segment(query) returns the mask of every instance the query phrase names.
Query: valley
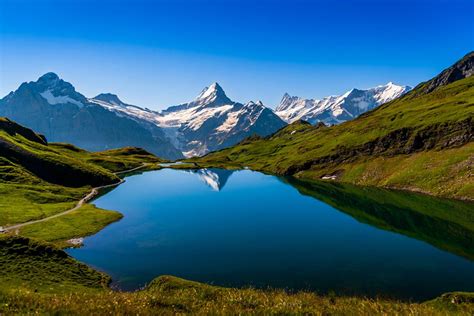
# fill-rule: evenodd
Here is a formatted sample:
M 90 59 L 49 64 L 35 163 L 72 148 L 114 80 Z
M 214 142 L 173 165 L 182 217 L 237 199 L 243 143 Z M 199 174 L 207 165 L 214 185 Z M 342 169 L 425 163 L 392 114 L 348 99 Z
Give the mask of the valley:
M 123 103 L 114 95 L 104 94 L 90 100 L 75 94 L 74 87 L 51 74 L 3 99 L 0 110 L 15 105 L 17 94 L 40 93 L 40 108 L 65 104 L 75 111 L 96 111 L 122 119 L 155 137 L 161 137 L 179 153 L 202 156 L 183 159 L 184 154 L 163 158 L 138 147 L 89 151 L 70 144 L 54 141 L 8 118 L 0 118 L 0 224 L 3 232 L 0 237 L 0 313 L 56 312 L 71 313 L 113 313 L 119 310 L 134 314 L 167 313 L 322 313 L 363 314 L 367 313 L 472 314 L 473 236 L 473 117 L 474 83 L 472 73 L 474 56 L 472 52 L 434 78 L 407 92 L 396 87 L 398 98 L 383 104 L 372 103 L 373 108 L 346 122 L 294 121 L 287 124 L 260 102 L 244 104 L 231 101 L 217 83 L 204 90 L 195 101 L 172 107 L 160 113 Z M 65 97 L 42 91 L 44 84 L 69 92 Z
M 274 0 L 0 0 L 0 316 L 146 316 L 159 315 L 474 316 L 474 0 Z

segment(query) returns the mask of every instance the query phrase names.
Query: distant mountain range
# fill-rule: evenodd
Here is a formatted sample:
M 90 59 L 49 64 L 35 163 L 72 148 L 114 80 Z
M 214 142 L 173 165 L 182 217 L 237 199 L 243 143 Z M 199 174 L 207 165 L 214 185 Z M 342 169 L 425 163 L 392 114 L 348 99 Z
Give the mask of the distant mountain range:
M 430 80 L 419 84 L 411 91 L 366 113 L 346 122 L 328 127 L 323 124 L 312 125 L 305 121 L 293 122 L 270 137 L 249 139 L 244 143 L 188 161 L 205 168 L 229 166 L 235 169 L 247 168 L 272 174 L 317 180 L 336 181 L 366 186 L 378 186 L 395 189 L 416 191 L 444 197 L 474 200 L 473 158 L 474 154 L 474 52 L 471 52 Z M 346 110 L 351 108 L 367 110 L 370 106 L 368 101 L 381 103 L 405 92 L 407 88 L 390 84 L 365 91 L 352 90 L 340 97 L 334 97 L 334 106 L 320 106 L 330 112 L 329 119 L 340 120 L 340 116 L 333 114 L 336 109 Z M 277 113 L 291 110 L 294 103 L 288 97 Z M 387 210 L 376 209 L 381 214 Z M 309 108 L 321 101 L 314 101 Z M 306 116 L 310 119 L 316 116 Z
M 216 82 L 207 87 L 191 102 L 169 107 L 161 112 L 154 111 L 123 103 L 117 96 L 109 94 L 103 94 L 89 100 L 91 102 L 99 105 L 111 111 L 127 117 L 143 120 L 160 127 L 165 133 L 174 146 L 180 150 L 187 156 L 201 155 L 236 144 L 245 138 L 254 134 L 265 136 L 273 133 L 286 125 L 272 110 L 266 107 L 260 102 L 250 102 L 243 104 L 230 100 L 226 95 L 223 89 Z
M 5 116 L 46 136 L 49 142 L 68 142 L 88 150 L 96 151 L 129 146 L 141 147 L 163 158 L 174 159 L 183 157 L 182 153 L 174 147 L 166 137 L 161 128 L 144 120 L 114 113 L 103 107 L 91 102 L 81 94 L 69 83 L 62 80 L 54 73 L 47 73 L 39 78 L 36 82 L 22 83 L 18 89 L 0 100 L 0 116 Z
M 280 103 L 275 110 L 276 114 L 288 123 L 294 122 L 298 120 L 304 120 L 314 124 L 322 122 L 328 125 L 338 124 L 356 118 L 361 114 L 374 108 L 382 104 L 397 98 L 411 90 L 410 86 L 400 86 L 389 82 L 388 84 L 365 90 L 353 89 L 339 96 L 332 96 L 326 97 L 320 100 L 314 99 L 305 99 L 294 96 L 290 96 L 287 92 L 283 97 Z
M 47 73 L 34 82 L 24 83 L 16 90 L 0 100 L 0 116 L 5 116 L 46 136 L 49 141 L 71 143 L 88 150 L 96 151 L 127 146 L 140 147 L 165 159 L 177 159 L 186 156 L 199 156 L 234 145 L 252 135 L 266 136 L 297 120 L 306 120 L 314 124 L 320 121 L 330 125 L 339 123 L 352 119 L 369 110 L 402 95 L 412 88 L 406 86 L 398 86 L 391 83 L 367 90 L 354 89 L 341 96 L 331 96 L 321 100 L 303 99 L 285 94 L 275 112 L 264 106 L 261 101 L 251 101 L 245 104 L 232 101 L 217 82 L 204 89 L 193 101 L 169 107 L 161 112 L 125 103 L 115 94 L 107 93 L 100 94 L 93 98 L 88 98 L 76 91 L 73 85 L 61 79 L 55 73 Z

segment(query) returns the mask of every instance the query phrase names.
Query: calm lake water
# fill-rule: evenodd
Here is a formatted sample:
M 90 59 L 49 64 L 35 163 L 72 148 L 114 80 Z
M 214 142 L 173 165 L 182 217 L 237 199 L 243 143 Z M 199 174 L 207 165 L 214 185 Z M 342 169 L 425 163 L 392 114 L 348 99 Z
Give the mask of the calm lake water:
M 111 275 L 115 286 L 127 290 L 139 289 L 157 276 L 166 274 L 217 285 L 242 287 L 246 286 L 284 288 L 290 290 L 308 290 L 324 293 L 331 291 L 344 294 L 375 295 L 417 300 L 429 299 L 447 291 L 474 291 L 474 237 L 472 221 L 465 224 L 467 214 L 472 213 L 472 204 L 438 200 L 419 195 L 322 183 L 307 183 L 292 179 L 284 179 L 246 170 L 235 172 L 217 169 L 186 171 L 166 169 L 128 177 L 125 183 L 94 201 L 98 207 L 120 211 L 125 217 L 85 240 L 83 248 L 67 250 L 75 258 Z

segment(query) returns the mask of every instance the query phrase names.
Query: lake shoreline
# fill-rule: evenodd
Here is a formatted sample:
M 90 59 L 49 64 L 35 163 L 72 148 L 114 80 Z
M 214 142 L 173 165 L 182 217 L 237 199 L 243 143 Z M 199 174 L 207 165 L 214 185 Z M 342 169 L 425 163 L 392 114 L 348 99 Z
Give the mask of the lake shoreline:
M 217 168 L 236 171 L 237 170 L 250 170 L 273 176 L 282 177 L 292 177 L 306 181 L 321 181 L 348 184 L 363 187 L 371 187 L 389 190 L 414 193 L 415 194 L 420 194 L 443 199 L 461 201 L 474 204 L 474 199 L 468 196 L 452 197 L 440 196 L 426 190 L 423 190 L 419 188 L 405 187 L 394 186 L 386 185 L 382 186 L 376 185 L 366 185 L 343 181 L 339 181 L 338 178 L 329 178 L 323 179 L 324 176 L 318 179 L 306 176 L 285 175 L 274 173 L 270 171 L 262 169 L 256 169 L 246 166 L 236 166 L 238 165 L 227 166 L 219 163 L 215 164 L 201 163 L 192 160 L 188 162 L 185 160 L 183 161 L 176 161 L 180 164 L 170 165 L 163 168 L 167 168 L 180 170 L 190 170 L 206 168 Z
M 420 238 L 420 236 L 413 235 L 410 231 L 406 232 L 403 227 L 397 227 L 392 231 L 402 234 L 411 238 L 415 237 L 413 238 L 419 239 L 433 245 L 438 248 L 440 249 L 444 249 L 446 251 L 457 253 L 457 254 L 466 258 L 474 258 L 474 255 L 470 254 L 466 255 L 463 249 L 467 249 L 463 246 L 457 250 L 448 245 L 447 246 L 441 243 L 436 239 L 431 239 L 436 236 L 431 237 L 429 230 L 424 230 Z M 127 211 L 124 212 L 119 208 L 111 206 L 108 207 L 107 204 L 102 204 L 104 203 L 99 201 L 99 206 L 103 208 L 116 209 L 118 209 L 124 216 L 124 220 L 121 221 L 114 225 L 114 231 L 117 231 L 121 234 L 125 233 L 125 232 L 127 228 L 125 228 L 126 226 L 123 221 L 127 222 L 128 218 Z M 399 191 L 378 188 L 368 187 L 353 186 L 355 191 L 367 192 L 365 191 L 369 190 L 369 193 L 371 189 L 375 190 L 379 190 L 377 194 L 379 196 L 382 192 L 386 192 L 386 194 L 396 196 L 402 194 L 413 194 L 405 191 L 397 192 Z M 317 188 L 318 187 L 322 186 L 323 190 L 327 186 L 329 190 L 333 190 L 331 189 L 331 185 L 337 187 L 343 184 L 338 184 L 333 182 L 323 181 L 311 181 L 311 183 L 317 185 Z M 396 221 L 392 223 L 392 220 L 390 220 L 386 223 L 382 225 L 378 224 L 379 220 L 376 221 L 372 223 L 372 216 L 377 214 L 372 214 L 371 217 L 367 217 L 370 221 L 367 223 L 372 226 L 380 226 L 379 229 L 387 230 L 386 226 L 387 224 L 391 225 L 395 223 L 396 223 Z M 182 168 L 164 168 L 159 171 L 160 172 L 155 174 L 157 177 L 164 170 L 166 174 L 173 171 L 173 169 L 177 171 Z M 359 221 L 366 223 L 367 219 L 363 218 L 359 219 L 359 215 L 360 214 L 348 212 L 347 214 L 353 217 Z M 454 240 L 455 240 L 459 239 L 459 245 L 465 245 L 466 241 L 463 239 L 462 235 L 459 235 L 459 237 L 453 236 Z M 415 200 L 420 199 L 424 199 L 428 198 L 427 196 L 418 194 L 416 194 L 412 196 L 414 196 Z M 301 181 L 301 179 L 293 178 L 295 177 L 286 178 L 286 179 L 290 179 L 289 182 L 293 186 L 295 181 Z M 145 188 L 151 186 L 149 185 L 140 185 L 140 189 L 136 192 L 140 192 L 144 190 L 148 190 Z M 150 178 L 150 179 L 154 177 L 154 175 L 147 172 L 140 176 L 140 177 L 144 176 Z M 112 192 L 113 196 L 122 196 L 123 198 L 123 193 L 124 191 L 120 192 Z M 250 175 L 251 174 L 255 174 L 253 175 L 260 177 L 258 174 L 262 174 L 263 177 L 263 173 L 256 171 L 251 171 Z M 131 185 L 131 183 L 127 180 L 128 186 L 132 185 L 137 186 L 133 182 L 137 182 L 139 178 L 135 178 Z M 189 169 L 193 169 L 192 175 L 193 174 L 199 175 L 201 173 L 196 173 L 196 168 L 187 168 Z M 152 189 L 149 190 L 153 190 L 149 192 L 160 192 L 160 188 L 156 188 Z M 114 246 L 110 245 L 109 244 L 108 248 L 112 248 L 121 247 L 118 245 Z M 443 201 L 446 203 L 450 203 L 451 200 L 441 199 Z M 143 222 L 151 223 L 151 222 L 148 218 L 147 220 L 139 221 L 145 223 Z M 148 243 L 153 241 L 151 240 L 146 240 L 145 238 L 144 242 Z M 240 174 L 241 172 L 245 172 L 245 170 L 241 171 L 239 171 L 234 174 Z M 163 183 L 161 182 L 167 183 L 167 181 L 165 181 L 159 180 L 161 181 L 155 183 Z M 459 231 L 459 227 L 455 229 L 450 229 L 455 231 Z M 425 217 L 427 218 L 422 220 L 425 221 L 430 218 L 432 217 Z M 436 223 L 436 222 L 431 223 L 433 224 L 428 225 L 428 228 L 429 227 Z M 85 261 L 80 258 L 82 257 L 78 257 L 79 260 L 84 262 Z M 176 275 L 175 273 L 169 273 L 165 272 L 165 274 L 171 274 Z M 136 217 L 136 212 L 133 212 L 133 216 Z M 454 203 L 459 203 L 459 201 L 451 201 Z M 318 200 L 321 198 L 317 196 L 316 195 L 316 199 Z M 188 173 L 181 173 L 179 174 L 185 175 Z M 283 179 L 279 181 L 287 181 L 282 178 L 280 179 Z M 323 199 L 323 200 L 325 203 L 329 202 Z M 153 208 L 157 208 L 159 209 L 161 208 L 157 206 Z M 106 231 L 111 231 L 108 227 Z M 95 239 L 98 238 L 93 236 L 92 239 Z M 93 264 L 93 266 L 98 266 L 98 264 Z M 322 194 L 326 194 L 322 190 Z M 403 212 L 399 214 L 405 214 L 405 212 Z M 120 243 L 120 239 L 116 242 Z M 409 217 L 408 219 L 407 218 L 408 222 L 410 221 Z M 161 199 L 157 197 L 155 197 L 159 200 Z M 346 213 L 343 209 L 342 211 L 344 213 Z M 389 212 L 388 215 L 392 216 Z M 224 184 L 225 186 L 225 182 L 220 184 Z M 152 185 L 151 187 L 153 187 L 156 185 Z M 187 189 L 183 188 L 181 189 L 185 190 Z M 223 191 L 227 191 L 229 189 L 227 189 Z M 163 191 L 161 194 L 165 194 Z M 139 199 L 143 201 L 143 198 Z M 341 212 L 341 209 L 337 210 Z M 183 216 L 179 217 L 183 219 Z M 143 282 L 141 286 L 143 286 L 144 283 Z M 167 169 L 170 171 L 166 172 Z M 213 171 L 218 171 L 216 170 L 210 170 Z M 434 198 L 436 199 L 440 199 L 441 198 Z M 152 193 L 153 195 L 157 193 Z M 338 193 L 337 195 L 342 195 Z M 133 203 L 129 205 L 134 205 Z M 206 217 L 204 214 L 202 216 Z M 337 204 L 334 205 L 337 207 Z M 124 228 L 119 228 L 119 227 L 123 227 Z M 177 275 L 180 275 L 179 272 Z M 308 181 L 304 181 L 305 183 Z M 165 187 L 169 187 L 168 185 Z M 350 203 L 354 204 L 354 202 Z M 417 216 L 419 215 L 413 214 Z M 205 225 L 206 227 L 209 225 Z M 412 229 L 414 228 L 410 228 L 408 229 Z M 453 244 L 454 246 L 457 244 Z M 103 270 L 107 271 L 107 269 Z M 175 176 L 172 177 L 175 178 Z M 129 189 L 126 190 L 129 191 Z M 435 203 L 438 204 L 438 202 Z M 396 220 L 396 218 L 393 219 Z M 396 214 L 395 212 L 394 215 Z M 103 233 L 98 233 L 101 234 Z M 245 284 L 244 287 L 246 286 Z

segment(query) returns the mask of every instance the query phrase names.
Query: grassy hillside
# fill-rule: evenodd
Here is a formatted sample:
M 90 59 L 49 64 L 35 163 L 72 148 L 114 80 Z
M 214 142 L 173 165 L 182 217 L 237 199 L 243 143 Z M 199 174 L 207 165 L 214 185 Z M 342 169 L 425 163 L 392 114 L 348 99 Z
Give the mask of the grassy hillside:
M 5 118 L 0 118 L 0 226 L 7 226 L 44 218 L 73 208 L 79 200 L 89 193 L 93 187 L 120 182 L 119 176 L 114 173 L 143 166 L 148 169 L 155 168 L 162 160 L 141 149 L 130 147 L 92 153 L 67 144 L 48 143 L 44 137 Z M 96 232 L 109 223 L 121 218 L 120 214 L 99 209 L 87 205 L 64 217 L 26 227 L 19 230 L 21 234 L 63 244 L 64 240 L 75 237 L 82 237 Z
M 82 315 L 113 315 L 186 314 L 253 314 L 370 315 L 390 314 L 405 315 L 443 315 L 450 313 L 457 315 L 472 315 L 474 308 L 472 295 L 465 293 L 449 293 L 431 302 L 421 303 L 411 303 L 382 299 L 374 299 L 351 297 L 341 297 L 333 295 L 322 296 L 307 292 L 289 294 L 282 290 L 235 289 L 212 286 L 168 276 L 163 276 L 156 279 L 145 289 L 131 293 L 110 291 L 105 285 L 111 280 L 103 274 L 95 271 L 67 256 L 64 252 L 46 244 L 18 237 L 0 238 L 0 308 L 0 314 L 24 314 L 28 313 Z
M 96 186 L 113 183 L 119 180 L 113 172 L 134 168 L 146 163 L 156 163 L 164 161 L 142 149 L 129 147 L 93 153 L 78 148 L 72 145 L 59 143 L 48 144 L 42 136 L 5 118 L 0 118 L 0 179 L 9 182 L 25 184 L 33 184 L 43 181 L 67 187 Z
M 0 127 L 0 155 L 2 162 L 2 174 L 6 174 L 6 177 L 10 176 L 9 182 L 34 183 L 39 179 L 51 183 L 71 187 L 79 187 L 87 185 L 96 186 L 113 183 L 119 180 L 113 173 L 105 169 L 64 154 L 48 145 L 45 141 L 39 141 L 26 137 L 25 128 L 3 118 L 3 122 L 7 121 L 11 129 L 7 129 Z M 19 179 L 15 179 L 10 175 L 19 173 L 24 176 Z
M 84 264 L 78 262 L 70 257 L 64 252 L 49 244 L 20 237 L 12 237 L 0 236 L 0 291 L 5 292 L 16 290 L 25 290 L 46 293 L 61 293 L 77 291 L 84 291 L 89 292 L 101 289 L 105 289 L 110 281 L 109 277 L 90 268 Z
M 357 184 L 379 186 L 425 192 L 438 196 L 474 199 L 474 179 L 472 172 L 474 153 L 474 76 L 438 88 L 427 94 L 420 94 L 416 90 L 402 97 L 364 114 L 354 120 L 333 127 L 312 126 L 304 122 L 297 122 L 264 139 L 258 138 L 249 139 L 231 148 L 209 154 L 201 158 L 195 158 L 190 160 L 202 166 L 215 166 L 235 168 L 249 167 L 256 170 L 282 175 L 291 175 L 304 178 L 317 179 L 330 176 L 335 180 Z
M 61 143 L 51 143 L 49 147 L 61 153 L 61 155 L 66 155 L 83 161 L 93 165 L 101 167 L 112 172 L 119 172 L 132 169 L 140 166 L 144 164 L 151 164 L 148 169 L 153 168 L 151 165 L 156 165 L 157 163 L 166 162 L 166 161 L 155 156 L 140 148 L 130 147 L 126 147 L 117 149 L 113 149 L 99 152 L 89 152 L 81 149 L 69 144 Z
M 43 218 L 66 210 L 74 207 L 77 202 L 90 191 L 91 187 L 75 188 L 71 188 L 39 182 L 34 184 L 24 184 L 0 182 L 0 226 L 6 226 Z
M 119 212 L 100 209 L 90 204 L 86 204 L 77 210 L 60 217 L 54 218 L 44 222 L 41 222 L 26 226 L 19 230 L 19 235 L 51 242 L 62 247 L 71 247 L 67 240 L 84 237 L 95 234 L 108 225 L 119 220 L 123 217 Z

